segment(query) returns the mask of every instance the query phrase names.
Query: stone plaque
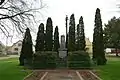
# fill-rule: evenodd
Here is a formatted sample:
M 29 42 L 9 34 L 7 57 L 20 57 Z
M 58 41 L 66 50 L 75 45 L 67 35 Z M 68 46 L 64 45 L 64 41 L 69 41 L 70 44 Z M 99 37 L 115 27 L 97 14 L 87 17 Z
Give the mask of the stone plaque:
M 59 51 L 59 57 L 61 58 L 65 58 L 67 55 L 67 51 Z

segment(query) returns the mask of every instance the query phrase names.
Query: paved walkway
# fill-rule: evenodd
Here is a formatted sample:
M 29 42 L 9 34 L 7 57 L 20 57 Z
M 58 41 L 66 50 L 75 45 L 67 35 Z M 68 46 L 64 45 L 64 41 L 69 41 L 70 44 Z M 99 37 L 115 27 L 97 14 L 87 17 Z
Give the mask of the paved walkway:
M 98 77 L 95 73 L 92 73 L 95 71 L 89 70 L 35 70 L 32 74 L 28 75 L 24 80 L 102 80 L 102 79 Z
M 6 59 L 19 57 L 19 55 L 9 55 L 5 57 L 0 57 L 0 60 Z
M 52 71 L 48 72 L 47 76 L 42 80 L 80 80 L 77 74 L 75 73 L 77 72 L 69 71 Z

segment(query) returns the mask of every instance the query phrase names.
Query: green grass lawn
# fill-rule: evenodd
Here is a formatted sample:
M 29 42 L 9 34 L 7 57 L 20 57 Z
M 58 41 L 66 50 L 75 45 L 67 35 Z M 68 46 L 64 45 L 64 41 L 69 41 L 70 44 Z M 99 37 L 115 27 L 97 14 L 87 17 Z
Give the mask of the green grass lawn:
M 107 57 L 108 62 L 107 63 L 106 65 L 102 66 L 97 66 L 97 70 L 100 70 L 98 71 L 100 75 L 103 80 L 120 80 L 120 57 Z
M 18 64 L 18 59 L 16 58 L 10 58 L 12 59 L 8 59 L 0 60 L 0 80 L 24 80 L 22 79 L 32 71 L 29 70 L 24 70 L 24 68 L 20 66 L 18 66 L 19 62 Z

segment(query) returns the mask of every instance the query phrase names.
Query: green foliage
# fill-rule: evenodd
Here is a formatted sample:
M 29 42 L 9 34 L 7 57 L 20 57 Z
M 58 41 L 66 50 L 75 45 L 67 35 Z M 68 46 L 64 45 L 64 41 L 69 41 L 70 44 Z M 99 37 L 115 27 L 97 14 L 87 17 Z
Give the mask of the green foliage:
M 93 36 L 93 60 L 97 61 L 97 62 L 98 65 L 102 65 L 106 64 L 106 60 L 104 50 L 104 46 L 103 35 L 102 22 L 101 17 L 100 10 L 101 9 L 97 8 L 95 16 L 95 24 Z
M 120 48 L 120 18 L 113 17 L 110 21 L 108 21 L 108 24 L 105 24 L 105 28 L 104 28 L 104 35 L 106 35 L 104 36 L 104 43 L 105 43 L 105 46 L 107 48 L 107 47 L 112 47 L 113 48 L 119 49 Z M 116 53 L 117 56 L 118 54 Z M 116 51 L 116 52 L 118 52 Z
M 85 42 L 85 38 L 84 27 L 83 17 L 81 15 L 79 22 L 79 24 L 77 26 L 77 48 L 75 49 L 80 50 L 84 50 L 85 52 L 85 46 L 86 46 Z
M 58 26 L 56 26 L 54 34 L 54 51 L 58 51 L 58 49 L 60 46 L 59 41 L 59 37 Z
M 38 69 L 43 69 L 56 68 L 56 63 L 57 53 L 56 52 L 48 51 L 50 52 L 44 51 L 46 52 L 38 52 L 34 54 L 33 61 L 33 68 Z
M 68 50 L 71 51 L 75 51 L 75 20 L 74 15 L 73 13 L 70 17 L 69 29 L 69 33 L 68 37 L 69 35 L 68 46 Z
M 90 68 L 91 64 L 90 62 L 90 58 L 87 52 L 83 51 L 75 51 L 70 53 L 69 51 L 68 62 L 68 66 L 71 68 L 77 69 L 78 68 Z
M 53 45 L 53 30 L 52 19 L 49 17 L 47 20 L 46 28 L 45 41 L 45 50 L 48 51 L 52 51 Z
M 35 49 L 36 53 L 38 51 L 44 51 L 44 25 L 45 24 L 41 23 L 38 30 L 36 42 Z
M 26 63 L 30 64 L 32 62 L 30 62 L 32 59 L 33 51 L 32 47 L 33 43 L 32 45 L 32 39 L 29 28 L 27 28 L 25 34 L 25 36 L 22 43 L 22 47 L 20 57 L 19 56 L 20 65 L 24 65 L 25 60 L 26 62 Z

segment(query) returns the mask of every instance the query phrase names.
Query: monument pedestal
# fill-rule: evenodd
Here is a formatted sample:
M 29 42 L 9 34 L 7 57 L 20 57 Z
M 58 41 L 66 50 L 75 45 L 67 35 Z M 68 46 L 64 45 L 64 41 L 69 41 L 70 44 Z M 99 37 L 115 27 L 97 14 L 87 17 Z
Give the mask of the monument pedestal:
M 60 47 L 59 49 L 59 57 L 61 58 L 65 58 L 67 55 L 67 48 L 61 49 Z
M 59 50 L 58 48 L 59 55 L 58 66 L 59 68 L 63 68 L 67 67 L 67 48 L 65 46 L 65 36 L 63 34 L 61 37 L 61 42 Z
M 60 59 L 61 58 L 65 58 L 67 55 L 67 48 L 65 46 L 65 36 L 63 35 L 61 35 L 61 42 L 59 50 L 58 48 L 59 54 Z

